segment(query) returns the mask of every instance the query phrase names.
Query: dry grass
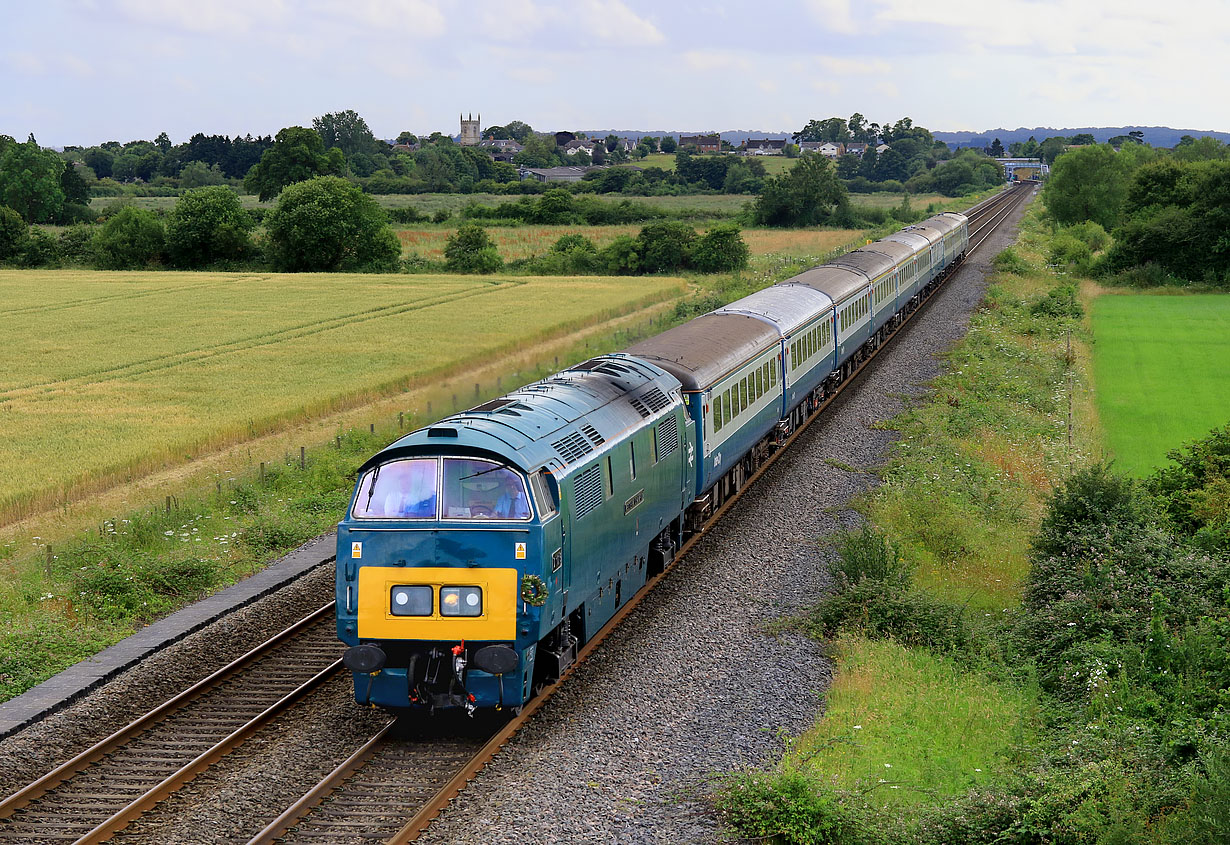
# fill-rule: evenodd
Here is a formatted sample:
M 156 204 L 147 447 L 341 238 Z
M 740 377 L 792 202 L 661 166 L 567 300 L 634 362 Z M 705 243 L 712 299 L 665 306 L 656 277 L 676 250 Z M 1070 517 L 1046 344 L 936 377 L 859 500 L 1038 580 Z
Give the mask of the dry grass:
M 488 227 L 487 231 L 505 262 L 543 254 L 564 234 L 580 234 L 590 239 L 600 249 L 621 235 L 635 236 L 643 227 L 639 224 L 602 226 L 579 226 L 563 225 Z M 863 230 L 799 229 L 743 229 L 743 237 L 754 256 L 773 254 L 794 257 L 822 255 L 861 236 Z M 434 261 L 443 261 L 445 243 L 453 230 L 435 227 L 412 227 L 396 231 L 406 251 Z M 707 227 L 699 226 L 696 231 L 703 233 Z
M 0 386 L 0 516 L 5 521 L 137 473 L 187 460 L 199 451 L 242 441 L 288 424 L 435 380 L 491 356 L 677 295 L 683 288 L 678 279 L 483 277 L 316 274 L 273 274 L 50 271 L 0 271 L 0 329 L 9 347 Z

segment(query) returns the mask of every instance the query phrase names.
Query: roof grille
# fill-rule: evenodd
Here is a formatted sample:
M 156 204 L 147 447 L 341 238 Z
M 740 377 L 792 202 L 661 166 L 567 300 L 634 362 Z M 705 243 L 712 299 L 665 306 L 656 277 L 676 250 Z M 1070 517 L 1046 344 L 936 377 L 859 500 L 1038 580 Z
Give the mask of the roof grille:
M 506 406 L 513 404 L 515 400 L 504 398 L 500 398 L 481 404 L 470 409 L 470 413 L 488 413 L 496 411 Z
M 646 418 L 650 416 L 650 411 L 638 397 L 631 396 L 627 398 L 634 409 L 636 409 L 642 418 Z
M 559 453 L 566 463 L 570 463 L 594 451 L 591 445 L 579 432 L 572 432 L 552 444 L 553 448 Z
M 651 411 L 657 412 L 669 406 L 670 401 L 663 391 L 656 387 L 654 387 L 642 395 L 641 399 L 647 404 Z
M 581 519 L 603 502 L 602 473 L 600 464 L 595 464 L 577 476 L 574 485 L 575 513 L 577 519 Z
M 601 434 L 589 424 L 586 424 L 581 427 L 581 432 L 584 433 L 595 446 L 602 445 L 605 441 Z

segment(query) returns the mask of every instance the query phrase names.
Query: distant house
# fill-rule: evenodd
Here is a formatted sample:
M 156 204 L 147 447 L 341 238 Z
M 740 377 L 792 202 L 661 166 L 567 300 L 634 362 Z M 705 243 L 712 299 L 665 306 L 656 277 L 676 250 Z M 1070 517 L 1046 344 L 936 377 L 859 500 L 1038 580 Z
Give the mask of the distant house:
M 598 168 L 573 166 L 561 166 L 549 168 L 520 168 L 519 173 L 522 181 L 531 180 L 542 182 L 577 182 L 582 180 L 586 173 Z
M 869 144 L 862 142 L 853 142 L 845 145 L 845 154 L 851 154 L 861 158 L 865 152 Z
M 420 143 L 417 142 L 412 144 L 395 144 L 391 147 L 394 151 L 407 152 L 411 152 L 418 151 L 421 147 Z
M 681 135 L 679 139 L 679 147 L 696 146 L 701 153 L 716 153 L 721 151 L 721 141 L 719 132 L 705 135 Z
M 752 139 L 750 138 L 745 141 L 743 148 L 745 154 L 752 155 L 782 155 L 787 143 L 787 139 Z
M 484 139 L 477 145 L 482 149 L 490 154 L 495 161 L 511 162 L 514 156 L 524 149 L 523 145 L 513 139 Z
M 479 142 L 478 146 L 484 148 L 501 150 L 502 151 L 510 151 L 514 153 L 521 152 L 525 147 L 514 139 L 498 139 L 488 138 Z
M 887 143 L 882 143 L 875 147 L 877 154 L 881 154 L 891 148 Z
M 599 142 L 584 140 L 572 140 L 563 145 L 563 149 L 567 155 L 574 155 L 579 152 L 585 152 L 592 155 Z
M 637 147 L 638 143 L 632 139 L 624 137 L 626 138 L 619 138 L 616 144 L 616 150 L 626 153 L 632 153 Z

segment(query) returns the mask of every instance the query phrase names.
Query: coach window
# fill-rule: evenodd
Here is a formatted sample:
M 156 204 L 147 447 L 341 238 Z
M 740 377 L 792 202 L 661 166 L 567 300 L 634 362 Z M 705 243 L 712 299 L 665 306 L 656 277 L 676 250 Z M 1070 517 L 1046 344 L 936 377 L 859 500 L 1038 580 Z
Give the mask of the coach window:
M 770 361 L 770 374 L 771 382 L 775 387 L 777 380 L 776 357 Z
M 740 382 L 741 412 L 746 409 L 748 405 L 748 400 L 747 379 L 745 376 Z
M 723 416 L 723 424 L 728 424 L 731 419 L 731 408 L 729 390 L 723 392 L 722 398 Z
M 712 409 L 713 417 L 713 430 L 715 433 L 721 430 L 722 426 L 721 399 L 720 395 L 713 396 L 713 405 Z

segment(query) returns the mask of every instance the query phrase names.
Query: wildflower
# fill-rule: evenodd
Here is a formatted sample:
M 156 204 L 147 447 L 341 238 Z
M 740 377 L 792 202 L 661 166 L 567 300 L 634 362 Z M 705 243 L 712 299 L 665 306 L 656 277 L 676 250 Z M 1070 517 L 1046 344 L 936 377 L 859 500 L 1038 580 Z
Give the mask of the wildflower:
M 860 725 L 857 725 L 853 726 L 854 731 L 855 730 L 861 730 L 862 728 L 862 726 Z
M 890 768 L 892 767 L 891 764 L 887 763 L 884 764 L 885 768 Z

